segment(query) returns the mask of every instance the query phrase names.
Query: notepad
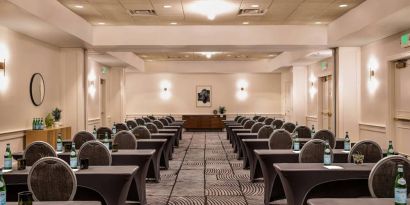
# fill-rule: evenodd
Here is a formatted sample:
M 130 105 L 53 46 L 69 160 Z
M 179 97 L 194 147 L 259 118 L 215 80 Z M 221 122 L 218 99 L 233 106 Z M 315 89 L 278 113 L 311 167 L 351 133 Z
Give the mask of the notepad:
M 72 168 L 73 172 L 76 172 L 80 170 L 78 169 L 73 169 Z
M 346 153 L 350 153 L 350 151 L 346 151 L 344 150 L 341 152 Z
M 2 172 L 5 173 L 13 171 L 12 169 L 3 169 Z
M 293 153 L 300 153 L 300 151 L 294 151 L 293 149 Z
M 328 169 L 333 169 L 337 170 L 344 169 L 343 167 L 339 166 L 329 165 L 331 166 L 323 166 Z
M 60 154 L 64 153 L 62 152 L 64 151 L 58 151 L 55 153 Z

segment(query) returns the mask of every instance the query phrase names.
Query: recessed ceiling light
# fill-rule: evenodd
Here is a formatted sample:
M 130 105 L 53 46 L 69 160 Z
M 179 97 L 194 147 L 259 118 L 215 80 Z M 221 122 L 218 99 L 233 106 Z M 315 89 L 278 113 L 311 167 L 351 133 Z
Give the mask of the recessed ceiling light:
M 185 55 L 185 58 L 189 58 L 190 56 L 189 55 Z
M 231 57 L 231 54 L 228 54 L 227 57 Z
M 99 22 L 96 24 L 101 25 L 105 25 L 107 23 L 103 22 Z
M 80 9 L 85 7 L 82 5 L 76 5 L 73 7 L 77 8 L 81 8 Z
M 145 55 L 141 55 L 141 57 L 146 58 L 144 57 L 148 57 Z
M 177 22 L 172 22 L 169 24 L 173 25 L 177 25 Z
M 216 0 L 211 1 L 207 1 L 201 0 L 203 1 L 192 1 L 192 3 L 187 4 L 186 9 L 190 12 L 196 13 L 205 16 L 210 20 L 215 20 L 216 16 L 224 14 L 231 12 L 236 11 L 237 7 L 234 3 L 226 1 L 214 1 Z
M 348 4 L 342 4 L 338 6 L 341 8 L 349 7 L 348 6 Z
M 323 23 L 318 21 L 316 22 L 314 23 L 316 24 L 321 24 Z
M 273 54 L 270 54 L 269 57 L 275 57 L 277 55 Z
M 172 6 L 170 5 L 164 5 L 163 8 L 172 8 Z
M 255 4 L 251 5 L 252 8 L 259 8 L 259 5 Z
M 247 25 L 250 23 L 248 22 L 244 22 L 241 24 Z

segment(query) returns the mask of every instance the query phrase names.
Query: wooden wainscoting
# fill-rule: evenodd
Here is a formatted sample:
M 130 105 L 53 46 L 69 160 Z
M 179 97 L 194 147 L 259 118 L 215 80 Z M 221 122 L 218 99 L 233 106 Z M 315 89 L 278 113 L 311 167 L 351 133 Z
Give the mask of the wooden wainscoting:
M 359 122 L 359 132 L 360 140 L 366 140 L 364 139 L 372 140 L 378 143 L 383 148 L 387 148 L 388 144 L 388 139 L 386 135 L 386 125 L 378 124 L 374 124 L 361 122 L 360 124 Z

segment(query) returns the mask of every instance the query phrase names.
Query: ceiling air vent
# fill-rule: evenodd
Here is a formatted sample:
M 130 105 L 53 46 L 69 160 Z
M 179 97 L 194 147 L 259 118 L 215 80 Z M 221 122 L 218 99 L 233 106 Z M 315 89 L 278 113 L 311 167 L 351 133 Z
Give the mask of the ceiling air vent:
M 260 16 L 265 14 L 266 12 L 266 10 L 264 9 L 240 9 L 238 13 L 238 16 Z
M 128 12 L 131 16 L 155 16 L 157 15 L 155 11 L 156 10 L 143 10 L 133 9 L 129 9 Z

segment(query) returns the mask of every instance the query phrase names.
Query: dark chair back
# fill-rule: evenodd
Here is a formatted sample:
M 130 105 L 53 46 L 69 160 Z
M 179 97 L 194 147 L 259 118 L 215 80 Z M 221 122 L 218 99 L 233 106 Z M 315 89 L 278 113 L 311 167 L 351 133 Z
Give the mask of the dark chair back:
M 164 126 L 169 126 L 169 123 L 167 119 L 165 118 L 160 118 L 159 120 L 163 125 Z
M 266 118 L 267 117 L 260 117 L 260 119 L 259 117 L 257 121 L 260 122 L 264 122 Z
M 260 129 L 261 128 L 265 125 L 261 122 L 255 122 L 257 123 L 253 124 L 251 128 L 249 129 L 251 129 L 251 133 L 258 133 Z
M 151 139 L 151 133 L 148 129 L 147 127 L 143 126 L 138 126 L 131 131 L 133 135 L 134 135 L 136 139 Z
M 267 118 L 264 120 L 264 124 L 267 125 L 271 125 L 274 120 L 273 118 Z
M 147 117 L 151 120 L 151 121 L 156 120 L 158 119 L 152 115 Z
M 237 122 L 241 124 L 242 124 L 242 121 L 246 118 L 244 117 L 240 117 Z
M 406 182 L 410 182 L 410 161 L 404 157 L 397 155 L 392 155 L 394 156 L 389 156 L 382 159 L 373 167 L 370 173 L 368 183 L 369 190 L 372 196 L 378 198 L 394 198 L 394 189 L 393 189 L 397 172 L 397 168 L 398 164 L 402 164 L 404 171 L 404 175 Z M 410 193 L 410 189 L 407 189 L 407 195 Z
M 234 119 L 235 122 L 236 120 L 236 123 L 241 116 L 237 115 Z
M 145 123 L 146 123 L 144 119 L 140 118 L 136 118 L 135 121 L 136 121 L 138 125 L 145 125 Z
M 298 134 L 298 138 L 312 138 L 312 136 L 310 128 L 306 126 L 297 126 L 293 132 L 293 134 Z
M 102 142 L 95 140 L 93 141 L 89 141 L 83 144 L 80 148 L 78 152 L 78 159 L 88 159 L 89 163 L 89 166 L 110 166 L 112 161 L 112 158 L 109 150 Z
M 114 140 L 113 143 L 118 144 L 118 149 L 137 149 L 137 144 L 136 137 L 130 131 L 126 131 L 124 130 L 119 132 L 114 136 Z
M 269 149 L 291 149 L 292 145 L 292 141 L 291 134 L 287 131 L 283 129 L 275 129 L 271 134 L 269 138 Z
M 273 132 L 274 130 L 272 126 L 270 125 L 264 125 L 263 127 L 259 129 L 257 137 L 259 139 L 268 139 Z
M 363 162 L 366 163 L 376 163 L 381 159 L 383 158 L 383 152 L 381 148 L 376 142 L 369 140 L 365 140 L 355 143 L 355 145 L 354 145 L 349 153 L 348 160 L 349 163 L 353 162 L 353 154 L 360 154 L 364 155 L 364 159 Z
M 74 172 L 66 162 L 56 157 L 44 157 L 33 164 L 33 165 L 29 172 L 27 180 L 28 189 L 32 193 L 34 201 L 73 201 L 77 188 L 77 180 Z
M 172 124 L 174 121 L 173 122 L 172 118 L 168 117 L 163 118 L 166 120 L 168 124 L 166 125 Z
M 334 133 L 328 130 L 320 130 L 314 134 L 313 139 L 321 139 L 325 141 L 328 141 L 332 149 L 334 149 L 336 145 L 336 141 Z
M 160 121 L 159 120 L 155 120 L 154 119 L 153 124 L 155 124 L 158 129 L 163 129 L 164 128 L 164 124 Z
M 146 123 L 145 127 L 146 125 L 146 127 L 150 132 L 151 133 L 159 133 L 158 127 L 153 123 Z
M 296 127 L 296 125 L 290 122 L 286 122 L 282 125 L 281 129 L 285 129 L 286 130 L 290 133 L 294 133 L 293 132 Z
M 245 123 L 251 120 L 248 118 L 244 118 L 241 123 L 241 124 L 243 127 Z
M 252 119 L 252 120 L 256 121 L 262 116 L 259 116 L 255 115 Z
M 272 122 L 272 126 L 276 129 L 281 129 L 282 127 L 284 122 L 281 120 L 277 119 Z
M 147 117 L 143 117 L 143 121 L 144 119 L 145 123 L 152 122 L 152 120 L 151 119 Z
M 299 155 L 299 163 L 323 163 L 324 159 L 324 155 L 325 145 L 326 142 L 320 139 L 313 139 L 309 141 L 302 147 L 302 148 Z M 331 161 L 333 161 L 333 152 L 331 148 Z
M 85 142 L 89 141 L 96 140 L 95 136 L 92 134 L 86 131 L 81 131 L 77 133 L 76 133 L 73 138 L 72 140 L 75 144 L 77 148 L 81 147 Z
M 115 125 L 117 133 L 118 132 L 124 130 L 128 130 L 128 126 L 124 123 L 116 123 Z
M 168 117 L 173 121 L 171 122 L 175 122 L 176 121 L 174 117 L 170 115 L 166 117 Z
M 132 129 L 138 126 L 137 122 L 134 120 L 127 120 L 126 122 L 128 129 Z
M 257 121 L 250 120 L 246 121 L 246 122 L 243 127 L 245 129 L 251 129 L 251 128 L 256 122 Z
M 107 134 L 109 140 L 110 138 L 111 140 L 111 136 L 113 133 L 111 129 L 107 127 L 99 127 L 97 130 L 97 139 L 103 139 L 105 138 L 105 134 Z
M 42 158 L 47 157 L 57 157 L 57 155 L 53 147 L 49 144 L 45 142 L 41 141 L 35 141 L 27 146 L 23 154 L 23 158 L 26 159 L 26 164 L 27 166 L 31 166 L 36 162 Z

